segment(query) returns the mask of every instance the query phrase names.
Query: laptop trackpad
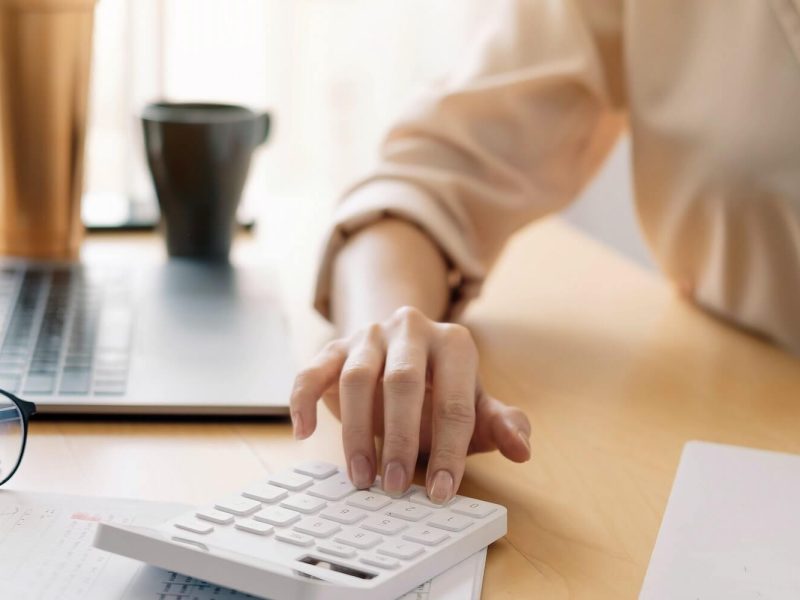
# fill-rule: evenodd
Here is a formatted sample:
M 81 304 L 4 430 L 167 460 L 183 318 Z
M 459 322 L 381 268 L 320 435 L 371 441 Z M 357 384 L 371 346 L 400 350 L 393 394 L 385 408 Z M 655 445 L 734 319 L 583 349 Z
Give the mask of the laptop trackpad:
M 267 398 L 268 389 L 280 380 L 286 380 L 290 367 L 288 341 L 285 324 L 267 271 L 235 268 L 228 265 L 179 260 L 171 260 L 163 267 L 142 273 L 145 280 L 137 287 L 132 368 L 140 372 L 131 374 L 138 390 L 131 390 L 135 397 L 169 396 L 166 402 L 220 403 L 222 394 L 233 404 L 260 402 L 286 402 L 285 398 Z M 202 386 L 197 385 L 198 379 L 204 381 Z

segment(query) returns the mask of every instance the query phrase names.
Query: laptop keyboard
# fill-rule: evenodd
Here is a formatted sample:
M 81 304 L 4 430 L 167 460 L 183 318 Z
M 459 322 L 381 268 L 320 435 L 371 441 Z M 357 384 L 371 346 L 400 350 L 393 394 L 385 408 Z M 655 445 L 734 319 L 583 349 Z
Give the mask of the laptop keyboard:
M 133 316 L 131 299 L 125 273 L 118 270 L 95 271 L 78 267 L 7 267 L 0 268 L 0 340 L 0 387 L 11 392 L 29 396 L 54 395 L 121 395 L 125 393 L 131 348 Z

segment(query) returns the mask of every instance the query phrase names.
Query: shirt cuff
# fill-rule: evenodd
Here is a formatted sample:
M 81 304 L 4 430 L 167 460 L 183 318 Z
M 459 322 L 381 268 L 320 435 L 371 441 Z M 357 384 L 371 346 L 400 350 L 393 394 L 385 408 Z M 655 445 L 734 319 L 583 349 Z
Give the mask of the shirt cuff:
M 335 212 L 332 226 L 327 235 L 318 272 L 314 303 L 314 307 L 324 317 L 330 321 L 330 297 L 334 259 L 349 237 L 360 230 L 385 218 L 398 218 L 419 227 L 440 248 L 452 270 L 450 275 L 451 301 L 448 319 L 459 314 L 470 300 L 478 295 L 485 275 L 485 268 L 470 249 L 466 236 L 454 218 L 435 198 L 416 185 L 402 181 L 390 180 L 370 181 L 357 188 L 343 200 Z

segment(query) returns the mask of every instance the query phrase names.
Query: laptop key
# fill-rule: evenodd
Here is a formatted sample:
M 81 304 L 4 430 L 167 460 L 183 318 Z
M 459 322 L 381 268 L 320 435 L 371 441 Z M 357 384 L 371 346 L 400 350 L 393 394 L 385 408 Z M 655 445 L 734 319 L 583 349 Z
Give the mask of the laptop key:
M 20 376 L 14 376 L 0 375 L 0 388 L 1 388 L 12 393 L 16 393 L 20 382 Z
M 126 390 L 126 382 L 111 382 L 99 381 L 95 383 L 93 391 L 94 395 L 105 395 L 109 396 L 114 395 L 123 395 Z
M 50 394 L 53 392 L 55 385 L 55 376 L 48 374 L 38 374 L 34 375 L 29 375 L 24 386 L 23 393 L 30 394 Z
M 70 394 L 85 394 L 89 392 L 91 380 L 91 374 L 89 370 L 79 369 L 64 369 L 59 389 L 59 393 Z

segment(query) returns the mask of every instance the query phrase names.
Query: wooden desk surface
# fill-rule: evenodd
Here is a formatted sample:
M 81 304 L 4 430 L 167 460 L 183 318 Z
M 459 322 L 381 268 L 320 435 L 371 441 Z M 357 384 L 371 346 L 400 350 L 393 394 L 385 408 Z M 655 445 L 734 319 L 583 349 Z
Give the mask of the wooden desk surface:
M 464 318 L 479 339 L 486 385 L 495 395 L 525 408 L 534 426 L 533 461 L 512 466 L 495 454 L 471 457 L 462 492 L 505 504 L 509 509 L 509 535 L 490 550 L 483 598 L 545 598 L 628 599 L 638 594 L 669 493 L 682 445 L 689 439 L 702 439 L 800 453 L 800 360 L 724 325 L 687 304 L 663 281 L 557 221 L 546 221 L 525 231 L 513 241 L 483 294 Z M 317 435 L 302 443 L 293 442 L 287 422 L 66 421 L 41 419 L 33 422 L 26 461 L 10 487 L 38 491 L 119 496 L 200 503 L 272 469 L 309 457 L 325 456 L 343 463 L 338 424 L 325 412 Z M 321 330 L 311 316 L 298 315 L 307 324 L 299 329 L 312 347 L 320 338 L 306 333 Z

